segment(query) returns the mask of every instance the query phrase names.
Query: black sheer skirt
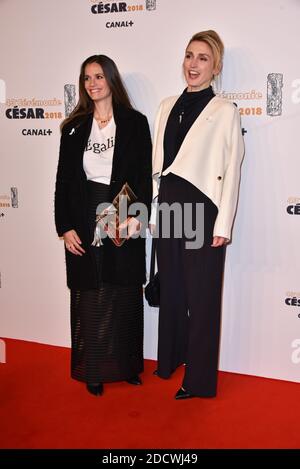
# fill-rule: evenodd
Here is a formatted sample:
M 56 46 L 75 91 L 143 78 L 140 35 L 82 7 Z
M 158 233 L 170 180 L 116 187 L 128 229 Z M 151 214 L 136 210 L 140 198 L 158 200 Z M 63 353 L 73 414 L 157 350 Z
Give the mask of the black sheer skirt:
M 90 246 L 96 263 L 101 286 L 97 289 L 85 290 L 71 290 L 71 338 L 72 342 L 71 363 L 71 378 L 89 383 L 110 382 L 124 380 L 136 375 L 143 371 L 143 294 L 142 285 L 124 286 L 101 282 L 102 261 L 104 245 L 99 248 Z M 94 230 L 96 209 L 99 203 L 108 201 L 109 185 L 89 181 L 87 184 L 88 188 L 89 210 L 89 222 L 91 230 Z

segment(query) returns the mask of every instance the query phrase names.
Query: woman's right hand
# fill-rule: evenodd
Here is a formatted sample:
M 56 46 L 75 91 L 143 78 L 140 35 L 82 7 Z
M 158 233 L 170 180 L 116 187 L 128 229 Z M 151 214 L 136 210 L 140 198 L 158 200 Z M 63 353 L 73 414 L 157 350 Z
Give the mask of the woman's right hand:
M 148 226 L 149 228 L 150 233 L 153 237 L 154 236 L 156 229 L 156 225 L 154 224 L 150 224 L 150 222 Z
M 63 235 L 64 242 L 67 250 L 73 254 L 82 256 L 85 252 L 85 250 L 80 246 L 82 243 L 80 239 L 75 230 L 66 231 Z

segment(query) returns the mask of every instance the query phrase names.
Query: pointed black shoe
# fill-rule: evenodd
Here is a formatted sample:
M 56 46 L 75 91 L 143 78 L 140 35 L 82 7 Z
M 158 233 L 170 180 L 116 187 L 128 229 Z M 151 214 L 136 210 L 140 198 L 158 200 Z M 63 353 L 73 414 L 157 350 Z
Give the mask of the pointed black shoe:
M 137 375 L 132 377 L 129 379 L 125 381 L 128 383 L 134 385 L 141 385 L 142 383 L 142 382 L 139 376 Z
M 101 383 L 97 383 L 99 384 L 87 384 L 86 387 L 89 393 L 90 393 L 96 396 L 99 396 L 103 394 L 103 384 Z
M 176 401 L 177 400 L 182 399 L 186 399 L 196 397 L 196 396 L 191 394 L 187 391 L 181 388 L 177 391 L 177 392 L 175 396 Z

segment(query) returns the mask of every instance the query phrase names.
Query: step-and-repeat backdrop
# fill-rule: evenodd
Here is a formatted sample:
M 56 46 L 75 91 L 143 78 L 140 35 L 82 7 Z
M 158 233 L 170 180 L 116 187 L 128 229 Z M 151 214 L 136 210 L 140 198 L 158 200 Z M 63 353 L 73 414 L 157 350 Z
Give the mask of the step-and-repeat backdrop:
M 243 165 L 239 205 L 235 223 L 232 244 L 228 247 L 224 286 L 220 369 L 235 372 L 295 381 L 300 381 L 300 254 L 299 243 L 300 225 L 299 140 L 300 118 L 300 38 L 299 34 L 300 2 L 296 0 L 254 0 L 250 2 L 234 0 L 209 2 L 202 0 L 147 0 L 105 1 L 85 0 L 19 1 L 1 0 L 0 5 L 0 44 L 1 50 L 0 73 L 1 148 L 0 173 L 0 336 L 65 346 L 70 344 L 69 315 L 69 292 L 66 286 L 63 245 L 56 235 L 53 218 L 53 197 L 60 135 L 59 124 L 77 99 L 79 66 L 86 57 L 101 53 L 112 57 L 118 65 L 136 108 L 147 115 L 151 128 L 160 101 L 167 96 L 181 93 L 184 87 L 181 67 L 185 48 L 191 35 L 203 29 L 215 29 L 223 39 L 226 50 L 223 75 L 219 93 L 237 104 L 240 111 L 247 150 Z M 158 310 L 145 305 L 145 358 L 156 358 Z

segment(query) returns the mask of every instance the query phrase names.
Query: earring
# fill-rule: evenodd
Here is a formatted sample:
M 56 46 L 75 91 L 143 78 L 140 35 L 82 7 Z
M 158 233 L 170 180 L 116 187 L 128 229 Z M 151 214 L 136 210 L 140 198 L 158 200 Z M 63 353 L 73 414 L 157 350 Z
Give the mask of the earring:
M 220 74 L 218 75 L 213 75 L 213 78 L 211 84 L 213 91 L 216 95 L 220 94 L 221 92 L 221 78 Z

